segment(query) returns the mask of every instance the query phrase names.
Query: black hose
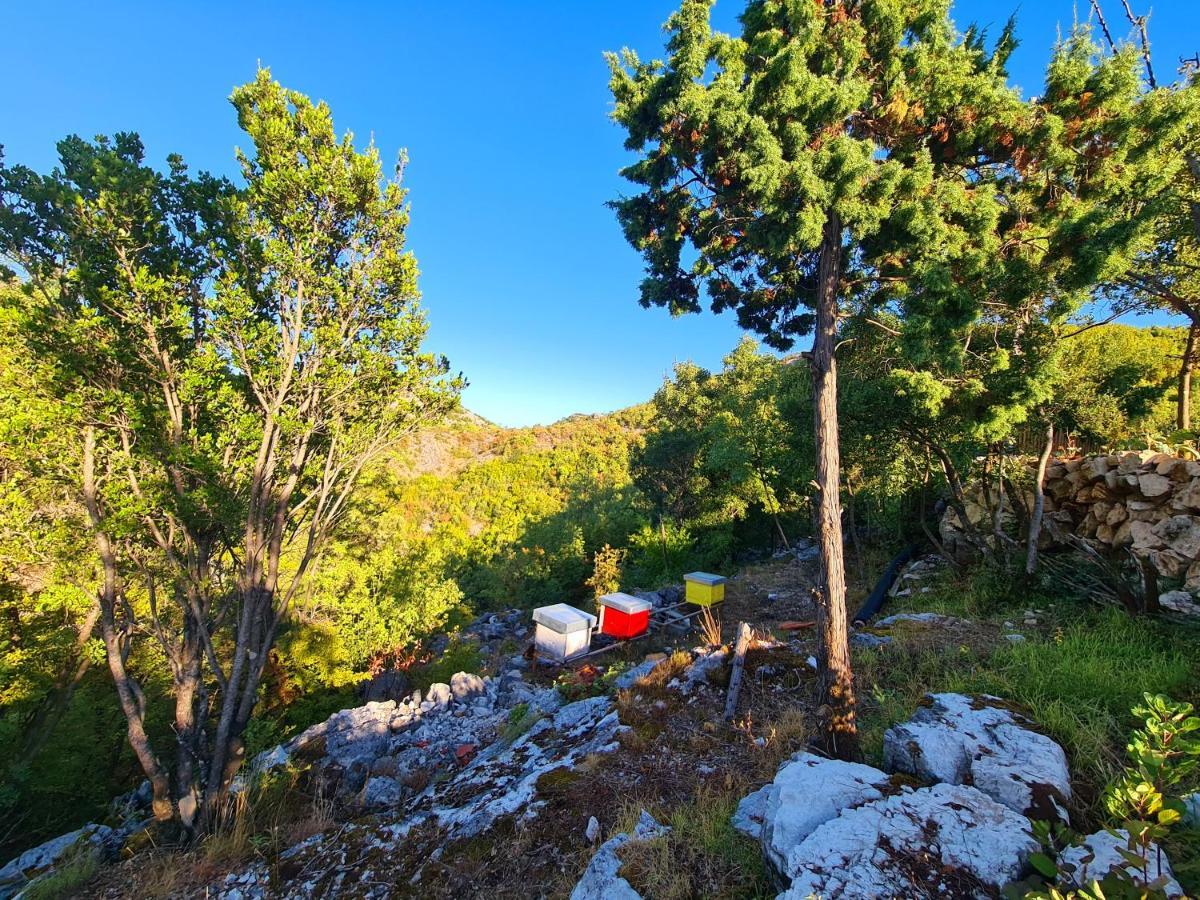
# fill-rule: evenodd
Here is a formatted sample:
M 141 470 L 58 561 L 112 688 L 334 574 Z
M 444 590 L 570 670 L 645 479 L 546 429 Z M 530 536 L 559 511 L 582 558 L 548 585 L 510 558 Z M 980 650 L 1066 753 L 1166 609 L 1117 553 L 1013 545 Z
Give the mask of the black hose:
M 895 582 L 901 568 L 914 557 L 921 544 L 915 543 L 908 546 L 890 562 L 871 593 L 865 600 L 862 606 L 852 619 L 852 623 L 856 626 L 864 624 L 879 612 L 890 589 Z

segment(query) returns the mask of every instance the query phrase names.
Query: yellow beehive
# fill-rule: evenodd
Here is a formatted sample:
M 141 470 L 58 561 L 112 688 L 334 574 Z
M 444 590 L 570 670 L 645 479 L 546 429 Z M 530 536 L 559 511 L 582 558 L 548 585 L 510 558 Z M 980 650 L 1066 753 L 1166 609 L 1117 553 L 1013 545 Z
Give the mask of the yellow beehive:
M 720 603 L 724 600 L 726 577 L 702 572 L 695 572 L 684 575 L 686 594 L 686 600 L 691 603 L 705 607 Z

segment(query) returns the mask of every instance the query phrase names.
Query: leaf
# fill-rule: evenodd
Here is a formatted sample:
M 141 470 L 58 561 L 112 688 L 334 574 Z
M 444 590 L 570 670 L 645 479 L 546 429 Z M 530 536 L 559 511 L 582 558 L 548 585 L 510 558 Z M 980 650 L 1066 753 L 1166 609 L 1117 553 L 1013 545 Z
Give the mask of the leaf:
M 1041 874 L 1049 879 L 1053 879 L 1057 877 L 1058 873 L 1058 868 L 1056 863 L 1048 854 L 1038 852 L 1031 855 L 1029 859 L 1030 864 Z

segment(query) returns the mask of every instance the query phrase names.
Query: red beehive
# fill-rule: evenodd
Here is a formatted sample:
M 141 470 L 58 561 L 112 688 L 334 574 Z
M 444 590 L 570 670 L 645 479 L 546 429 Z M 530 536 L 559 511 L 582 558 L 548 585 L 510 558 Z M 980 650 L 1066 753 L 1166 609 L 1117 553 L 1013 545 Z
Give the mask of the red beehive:
M 610 636 L 623 639 L 635 637 L 648 631 L 650 613 L 652 606 L 651 602 L 623 593 L 613 593 L 601 597 L 599 601 L 600 607 L 600 626 L 601 632 Z

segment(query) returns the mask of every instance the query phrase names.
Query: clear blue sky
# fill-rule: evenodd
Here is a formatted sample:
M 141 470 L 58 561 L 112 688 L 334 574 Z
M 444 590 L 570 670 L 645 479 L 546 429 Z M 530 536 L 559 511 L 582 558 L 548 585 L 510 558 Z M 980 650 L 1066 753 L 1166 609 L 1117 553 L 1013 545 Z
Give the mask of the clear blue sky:
M 140 132 L 154 163 L 177 151 L 194 167 L 234 174 L 233 148 L 242 140 L 226 98 L 235 85 L 251 79 L 260 60 L 284 84 L 330 102 L 338 129 L 352 131 L 363 143 L 373 136 L 388 161 L 404 146 L 411 156 L 406 178 L 413 210 L 410 241 L 423 271 L 421 286 L 431 321 L 429 347 L 443 353 L 473 382 L 464 399 L 470 408 L 503 425 L 548 422 L 573 412 L 609 411 L 648 398 L 675 361 L 689 358 L 713 367 L 740 337 L 733 320 L 708 313 L 672 321 L 666 311 L 644 311 L 635 303 L 641 266 L 603 203 L 624 189 L 617 172 L 625 159 L 621 132 L 610 121 L 604 51 L 627 45 L 650 57 L 662 50 L 661 25 L 675 5 L 667 0 L 532 0 L 436 2 L 66 2 L 15 0 L 4 5 L 5 47 L 0 57 L 0 138 L 8 161 L 46 170 L 54 164 L 54 142 L 68 133 Z M 954 15 L 961 28 L 978 21 L 995 34 L 1016 10 L 1022 44 L 1012 62 L 1013 82 L 1036 95 L 1050 46 L 1087 0 L 1041 0 L 1018 7 L 1017 0 L 958 0 Z M 1150 27 L 1161 81 L 1173 79 L 1178 57 L 1200 51 L 1199 0 L 1156 0 Z M 717 26 L 735 31 L 740 0 L 718 0 Z M 1111 25 L 1126 33 L 1116 0 L 1105 0 Z

